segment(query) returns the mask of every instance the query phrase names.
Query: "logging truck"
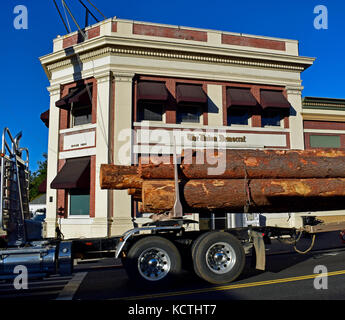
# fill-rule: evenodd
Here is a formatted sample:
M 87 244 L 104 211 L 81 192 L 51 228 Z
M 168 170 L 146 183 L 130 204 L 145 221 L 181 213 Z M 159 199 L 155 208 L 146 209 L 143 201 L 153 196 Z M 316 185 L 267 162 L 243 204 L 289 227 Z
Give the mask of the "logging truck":
M 207 163 L 196 164 L 183 154 L 178 160 L 175 149 L 171 164 L 155 163 L 140 164 L 135 166 L 102 165 L 100 173 L 101 188 L 119 190 L 128 189 L 128 193 L 141 203 L 141 211 L 153 213 L 150 217 L 153 221 L 128 231 L 121 236 L 116 247 L 115 256 L 121 258 L 130 278 L 141 282 L 156 283 L 170 281 L 180 273 L 182 268 L 194 271 L 201 279 L 214 284 L 222 284 L 233 281 L 241 274 L 244 268 L 246 255 L 251 254 L 257 270 L 265 270 L 265 244 L 269 243 L 272 237 L 285 238 L 295 249 L 298 253 L 306 253 L 312 249 L 317 233 L 344 230 L 345 222 L 325 223 L 309 213 L 303 219 L 303 225 L 298 228 L 288 227 L 251 225 L 237 226 L 231 222 L 235 212 L 242 215 L 252 212 L 283 212 L 340 209 L 344 208 L 342 200 L 345 195 L 345 181 L 344 177 L 345 152 L 337 150 L 225 150 L 222 157 L 216 152 L 218 158 L 225 162 L 224 171 L 211 174 Z M 299 251 L 295 245 L 304 233 L 312 234 L 311 246 L 304 252 Z M 200 217 L 210 217 L 208 226 L 187 217 L 186 213 L 198 213 Z M 216 216 L 226 213 L 226 224 L 217 228 L 215 221 Z M 198 225 L 191 231 L 189 225 Z
M 336 231 L 345 229 L 344 221 L 326 224 L 309 214 L 303 220 L 303 226 L 298 228 L 289 227 L 250 225 L 238 227 L 231 222 L 232 212 L 244 214 L 256 208 L 266 212 L 291 209 L 324 208 L 345 209 L 345 181 L 344 176 L 345 152 L 335 150 L 299 151 L 263 151 L 247 150 L 240 153 L 227 150 L 225 171 L 219 176 L 210 176 L 203 166 L 183 163 L 179 165 L 175 150 L 172 165 L 152 165 L 126 166 L 102 165 L 100 173 L 101 188 L 115 190 L 124 189 L 142 204 L 143 211 L 152 213 L 151 221 L 138 227 L 134 221 L 134 228 L 120 236 L 101 238 L 77 239 L 64 240 L 58 227 L 55 238 L 44 238 L 44 222 L 30 218 L 28 203 L 29 181 L 29 149 L 20 147 L 21 133 L 14 137 L 6 127 L 2 135 L 2 147 L 0 155 L 0 224 L 0 279 L 14 279 L 14 267 L 21 265 L 26 267 L 30 277 L 43 277 L 53 274 L 72 274 L 75 259 L 110 256 L 121 259 L 130 279 L 153 285 L 168 282 L 178 276 L 183 268 L 193 271 L 202 279 L 210 283 L 221 284 L 232 281 L 238 277 L 244 269 L 246 255 L 252 255 L 258 269 L 265 270 L 265 246 L 272 237 L 287 237 L 294 246 L 303 233 L 312 234 L 313 243 L 318 232 Z M 188 212 L 211 217 L 207 225 L 189 217 Z M 225 212 L 227 218 L 224 227 L 216 226 L 215 215 Z M 290 170 L 279 170 L 282 163 Z M 311 165 L 318 169 L 311 171 Z

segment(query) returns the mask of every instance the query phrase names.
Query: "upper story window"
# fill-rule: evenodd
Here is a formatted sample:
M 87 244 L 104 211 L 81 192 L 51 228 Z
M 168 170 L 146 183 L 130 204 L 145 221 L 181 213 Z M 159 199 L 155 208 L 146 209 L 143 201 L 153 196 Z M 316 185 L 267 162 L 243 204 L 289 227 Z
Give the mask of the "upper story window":
M 138 121 L 155 121 L 160 122 L 164 121 L 165 108 L 169 95 L 164 82 L 148 81 L 139 81 L 137 88 L 137 110 L 138 108 L 137 117 Z
M 88 124 L 92 122 L 92 105 L 81 105 L 77 104 L 72 106 L 71 113 L 71 117 L 72 123 L 71 127 L 73 127 L 81 125 Z
M 182 104 L 181 103 L 178 107 L 176 117 L 176 122 L 180 124 L 185 123 L 200 123 L 202 112 L 202 106 L 194 106 Z
M 202 85 L 194 84 L 177 84 L 176 89 L 176 101 L 178 105 L 176 112 L 176 122 L 180 124 L 185 123 L 200 123 L 201 121 L 204 108 L 207 106 L 208 98 L 203 89 Z
M 268 110 L 264 110 L 261 117 L 261 121 L 262 127 L 280 127 L 282 122 L 283 116 L 281 110 L 277 109 L 272 109 Z
M 56 102 L 56 106 L 69 112 L 69 117 L 70 121 L 69 126 L 74 127 L 87 124 L 92 123 L 92 104 L 93 90 L 92 84 L 86 84 L 88 85 L 83 85 L 70 89 L 68 94 L 60 100 Z
M 227 122 L 228 126 L 235 125 L 241 125 L 246 126 L 250 125 L 251 114 L 249 108 L 241 107 L 233 107 L 228 109 L 227 118 Z
M 163 118 L 165 110 L 164 104 L 159 102 L 140 102 L 138 105 L 138 120 L 141 121 L 156 121 L 160 122 L 163 121 Z
M 71 100 L 71 127 L 92 123 L 92 85 L 88 85 L 74 89 L 76 93 Z
M 247 126 L 251 124 L 251 117 L 253 110 L 257 105 L 257 101 L 252 94 L 250 88 L 234 87 L 228 87 L 226 93 L 227 97 L 227 122 L 228 126 L 235 125 Z
M 261 93 L 261 104 L 263 111 L 261 118 L 261 127 L 281 127 L 285 116 L 288 115 L 291 105 L 284 95 L 282 91 L 268 90 L 261 90 L 260 95 Z

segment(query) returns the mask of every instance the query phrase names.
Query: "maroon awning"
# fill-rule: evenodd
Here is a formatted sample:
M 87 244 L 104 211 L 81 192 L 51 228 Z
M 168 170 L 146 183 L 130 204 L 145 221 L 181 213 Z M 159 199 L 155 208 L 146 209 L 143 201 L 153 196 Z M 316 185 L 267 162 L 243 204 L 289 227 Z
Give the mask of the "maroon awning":
M 90 186 L 90 158 L 89 157 L 85 158 L 68 159 L 62 169 L 58 173 L 54 180 L 52 181 L 51 186 L 52 189 L 88 189 Z
M 49 128 L 49 110 L 46 111 L 40 115 L 40 118 L 47 128 Z
M 83 86 L 83 89 L 75 93 L 69 100 L 69 104 L 73 103 L 92 104 L 92 85 L 86 85 L 88 86 Z
M 250 88 L 240 88 L 230 87 L 232 88 L 227 88 L 226 94 L 227 98 L 227 107 L 236 106 L 255 106 L 257 105 L 257 101 L 252 94 L 250 90 Z
M 89 93 L 92 94 L 92 86 L 88 86 L 88 87 L 84 85 L 76 88 L 73 88 L 68 95 L 67 95 L 58 101 L 56 103 L 56 107 L 66 110 L 70 110 L 71 107 L 71 103 L 80 103 L 78 102 L 85 103 L 91 103 Z
M 168 91 L 164 82 L 143 81 L 138 83 L 137 92 L 137 99 L 140 100 L 151 100 L 166 101 L 168 98 Z
M 206 104 L 208 100 L 208 98 L 203 89 L 201 85 L 187 84 L 178 84 L 176 90 L 176 97 L 177 103 L 184 102 L 189 102 L 193 103 Z
M 266 90 L 261 90 L 261 105 L 263 109 L 270 108 L 275 108 L 290 109 L 291 106 L 287 99 L 284 96 L 282 91 Z

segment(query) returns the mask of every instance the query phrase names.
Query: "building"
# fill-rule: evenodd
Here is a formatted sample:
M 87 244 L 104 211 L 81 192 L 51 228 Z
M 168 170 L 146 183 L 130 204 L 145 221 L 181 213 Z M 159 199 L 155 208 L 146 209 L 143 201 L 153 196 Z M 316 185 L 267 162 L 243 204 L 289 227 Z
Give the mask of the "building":
M 321 114 L 329 112 L 311 109 L 306 103 L 312 99 L 301 101 L 302 88 L 301 73 L 313 64 L 314 58 L 299 56 L 298 41 L 217 31 L 116 19 L 109 19 L 84 29 L 88 39 L 84 42 L 78 32 L 55 38 L 53 52 L 39 59 L 50 82 L 49 140 L 47 190 L 47 226 L 48 236 L 54 236 L 56 223 L 60 223 L 65 237 L 100 237 L 119 234 L 133 227 L 132 219 L 136 213 L 136 205 L 126 191 L 100 190 L 99 178 L 100 164 L 129 164 L 144 157 L 165 133 L 187 136 L 192 131 L 192 141 L 201 137 L 224 139 L 227 148 L 260 148 L 305 149 L 305 139 L 311 135 L 313 114 Z M 169 139 L 161 143 L 161 155 L 171 154 L 173 142 Z M 327 127 L 317 126 L 322 131 Z
M 40 212 L 44 212 L 46 209 L 46 194 L 40 194 L 36 199 L 32 200 L 29 204 L 29 209 L 32 215 L 34 215 L 37 211 Z
M 314 148 L 345 148 L 345 100 L 341 99 L 318 98 L 312 97 L 305 97 L 303 100 L 303 110 L 302 114 L 304 122 L 305 149 Z

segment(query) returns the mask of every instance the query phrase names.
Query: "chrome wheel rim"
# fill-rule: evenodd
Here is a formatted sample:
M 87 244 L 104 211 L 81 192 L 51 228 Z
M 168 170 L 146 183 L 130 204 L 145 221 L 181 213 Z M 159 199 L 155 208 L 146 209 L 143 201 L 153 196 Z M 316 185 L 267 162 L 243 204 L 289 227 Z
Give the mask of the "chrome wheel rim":
M 141 276 L 145 279 L 151 281 L 157 281 L 162 279 L 169 273 L 171 266 L 171 262 L 170 258 L 165 250 L 158 248 L 149 248 L 141 253 L 138 259 L 138 269 Z
M 232 246 L 225 242 L 219 242 L 214 244 L 207 250 L 206 255 L 206 262 L 209 269 L 213 272 L 217 274 L 224 274 L 230 271 L 234 266 L 236 262 L 236 254 Z

